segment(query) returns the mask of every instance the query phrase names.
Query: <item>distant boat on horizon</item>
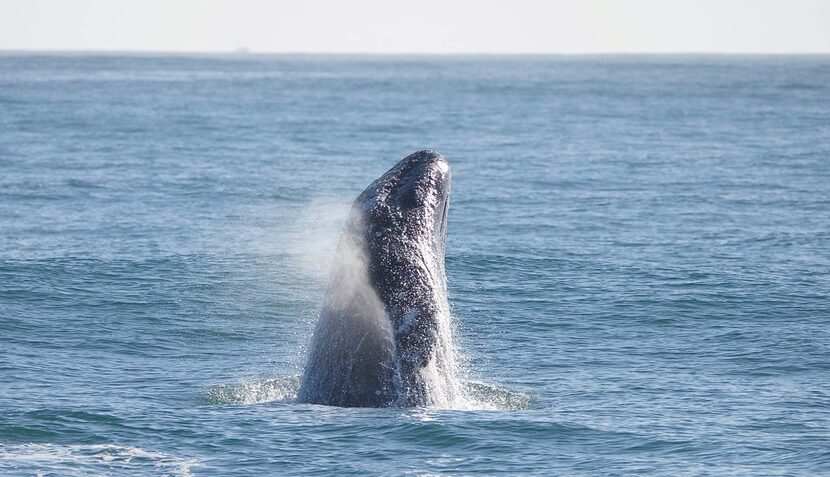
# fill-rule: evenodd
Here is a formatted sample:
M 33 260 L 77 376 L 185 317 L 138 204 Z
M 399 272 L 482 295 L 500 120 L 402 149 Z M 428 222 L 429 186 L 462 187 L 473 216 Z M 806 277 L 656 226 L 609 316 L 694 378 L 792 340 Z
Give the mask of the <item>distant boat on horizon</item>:
M 252 51 L 246 46 L 241 45 L 237 45 L 233 50 L 234 54 L 248 54 Z

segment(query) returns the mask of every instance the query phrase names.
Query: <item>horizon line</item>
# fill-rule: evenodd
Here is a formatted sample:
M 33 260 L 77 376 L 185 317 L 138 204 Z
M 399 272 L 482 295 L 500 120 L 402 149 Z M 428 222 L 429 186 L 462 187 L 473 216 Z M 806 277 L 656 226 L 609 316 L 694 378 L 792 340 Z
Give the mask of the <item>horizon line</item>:
M 104 49 L 58 49 L 44 48 L 24 49 L 0 47 L 0 54 L 10 54 L 99 55 L 113 54 L 136 55 L 169 55 L 173 56 L 190 55 L 221 56 L 387 56 L 830 56 L 830 51 L 795 51 L 791 52 L 773 51 L 694 51 L 690 50 L 668 51 L 594 51 L 572 52 L 557 51 L 545 52 L 503 52 L 491 51 L 447 52 L 411 51 L 389 52 L 365 51 L 262 51 L 245 48 L 222 50 L 178 50 Z

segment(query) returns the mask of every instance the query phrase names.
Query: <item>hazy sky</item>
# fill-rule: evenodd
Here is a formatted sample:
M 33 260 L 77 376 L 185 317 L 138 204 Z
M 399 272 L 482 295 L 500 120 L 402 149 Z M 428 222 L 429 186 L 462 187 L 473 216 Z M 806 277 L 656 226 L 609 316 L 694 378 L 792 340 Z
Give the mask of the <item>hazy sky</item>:
M 243 46 L 257 52 L 375 52 L 452 53 L 465 52 L 522 53 L 667 52 L 819 52 L 830 53 L 830 0 L 509 0 L 505 1 L 471 0 L 295 0 L 287 1 L 237 0 L 0 0 L 0 49 L 186 51 L 229 51 Z

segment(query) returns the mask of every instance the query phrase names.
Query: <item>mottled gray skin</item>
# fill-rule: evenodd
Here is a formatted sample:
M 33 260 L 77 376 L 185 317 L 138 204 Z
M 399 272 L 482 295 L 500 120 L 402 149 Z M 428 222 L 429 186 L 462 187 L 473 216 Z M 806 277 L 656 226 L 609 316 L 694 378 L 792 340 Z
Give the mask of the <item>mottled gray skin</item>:
M 451 183 L 449 166 L 443 156 L 425 149 L 408 156 L 371 184 L 355 201 L 339 242 L 335 262 L 308 358 L 299 393 L 300 402 L 350 407 L 421 406 L 430 404 L 421 370 L 435 357 L 438 312 L 447 309 L 444 258 L 447 212 Z

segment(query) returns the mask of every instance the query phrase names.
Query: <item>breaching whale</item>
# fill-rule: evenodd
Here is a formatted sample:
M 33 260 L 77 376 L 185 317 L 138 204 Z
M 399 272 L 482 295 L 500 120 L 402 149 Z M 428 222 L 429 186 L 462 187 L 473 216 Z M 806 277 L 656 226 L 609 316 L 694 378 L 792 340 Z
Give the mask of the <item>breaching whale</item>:
M 298 402 L 348 407 L 423 406 L 451 402 L 459 393 L 455 375 L 455 355 L 452 343 L 444 259 L 451 177 L 449 165 L 441 155 L 429 150 L 423 150 L 406 157 L 366 188 L 354 202 L 338 243 L 332 270 L 307 359 L 298 394 Z

